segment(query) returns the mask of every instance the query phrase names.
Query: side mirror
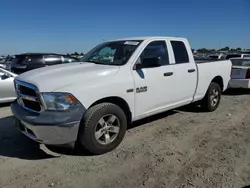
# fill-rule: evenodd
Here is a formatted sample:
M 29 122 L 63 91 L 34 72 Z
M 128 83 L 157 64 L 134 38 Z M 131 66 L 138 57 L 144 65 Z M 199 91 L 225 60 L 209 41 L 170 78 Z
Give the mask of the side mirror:
M 10 78 L 11 76 L 7 74 L 5 74 L 1 76 L 1 79 L 4 80 Z
M 136 68 L 135 66 L 136 69 L 149 68 L 159 67 L 161 66 L 160 63 L 161 58 L 159 57 L 154 57 L 152 58 L 143 58 L 142 63 L 136 64 Z

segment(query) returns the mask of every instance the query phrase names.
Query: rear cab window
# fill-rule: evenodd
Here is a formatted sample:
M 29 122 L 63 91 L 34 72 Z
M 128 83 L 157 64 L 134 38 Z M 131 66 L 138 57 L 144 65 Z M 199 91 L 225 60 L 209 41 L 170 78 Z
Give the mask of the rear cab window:
M 184 42 L 180 41 L 170 41 L 173 51 L 175 59 L 175 63 L 178 64 L 189 63 L 189 57 L 186 46 L 185 46 Z

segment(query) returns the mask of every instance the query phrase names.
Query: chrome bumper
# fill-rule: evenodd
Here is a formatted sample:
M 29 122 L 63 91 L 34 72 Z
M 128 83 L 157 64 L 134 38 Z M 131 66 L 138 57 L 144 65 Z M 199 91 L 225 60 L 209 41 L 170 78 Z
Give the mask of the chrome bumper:
M 15 123 L 19 130 L 28 137 L 40 143 L 51 145 L 62 145 L 74 142 L 77 140 L 77 137 L 81 119 L 85 111 L 84 108 L 78 109 L 74 112 L 75 111 L 65 112 L 44 112 L 39 114 L 28 111 L 23 108 L 15 101 L 11 106 L 11 110 L 15 117 Z

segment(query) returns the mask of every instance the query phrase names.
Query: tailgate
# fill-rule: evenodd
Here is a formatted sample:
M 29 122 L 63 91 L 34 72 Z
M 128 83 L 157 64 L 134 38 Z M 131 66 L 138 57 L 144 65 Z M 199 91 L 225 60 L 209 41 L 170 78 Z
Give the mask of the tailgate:
M 249 67 L 237 66 L 233 66 L 232 69 L 231 74 L 231 78 L 236 79 L 245 79 L 246 77 L 247 71 Z

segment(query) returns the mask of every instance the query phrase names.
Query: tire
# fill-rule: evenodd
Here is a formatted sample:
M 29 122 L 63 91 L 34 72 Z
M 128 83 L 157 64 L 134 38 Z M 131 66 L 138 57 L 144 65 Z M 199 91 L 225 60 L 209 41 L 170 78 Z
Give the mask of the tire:
M 87 110 L 81 122 L 79 132 L 79 136 L 78 138 L 82 146 L 93 154 L 97 155 L 109 152 L 113 150 L 120 144 L 124 137 L 126 132 L 127 126 L 127 119 L 125 114 L 123 110 L 118 106 L 114 104 L 110 103 L 102 103 L 94 106 Z M 111 123 L 108 127 L 108 122 L 112 122 L 114 118 L 115 119 L 113 123 L 113 128 L 115 127 L 116 129 L 111 129 Z M 99 135 L 103 134 L 98 140 L 96 136 L 99 129 Z M 119 131 L 117 134 L 111 131 L 114 130 L 117 132 L 119 126 Z M 109 139 L 108 138 L 107 134 L 109 134 Z M 104 125 L 103 122 L 107 122 Z M 110 139 L 110 143 L 107 141 Z
M 201 105 L 204 111 L 210 112 L 215 111 L 218 107 L 220 103 L 221 95 L 222 92 L 221 89 L 220 85 L 214 82 L 211 82 L 205 96 L 201 102 Z M 215 92 L 214 94 L 215 90 L 218 94 L 215 98 Z M 215 102 L 215 100 L 216 98 L 217 100 L 217 102 Z

